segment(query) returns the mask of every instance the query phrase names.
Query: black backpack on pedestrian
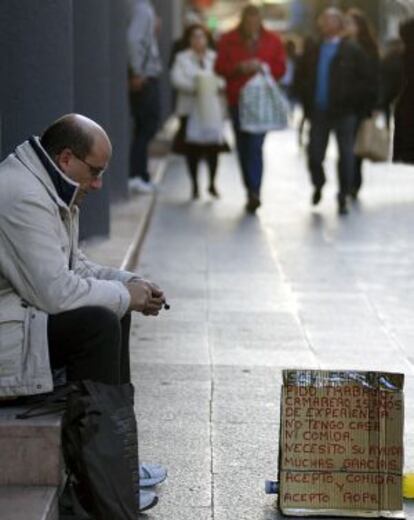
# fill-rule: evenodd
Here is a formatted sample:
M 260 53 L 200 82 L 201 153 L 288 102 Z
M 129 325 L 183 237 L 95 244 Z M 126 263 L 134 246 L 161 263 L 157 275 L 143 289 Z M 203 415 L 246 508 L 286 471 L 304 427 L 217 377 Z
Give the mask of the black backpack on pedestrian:
M 68 471 L 68 482 L 66 488 L 66 499 L 69 498 L 75 518 L 84 519 L 91 518 L 95 520 L 137 520 L 139 512 L 139 483 L 137 429 L 133 403 L 134 390 L 132 384 L 110 385 L 89 381 L 83 381 L 71 385 L 72 389 L 67 398 L 66 410 L 63 417 L 62 434 L 62 444 L 65 463 Z

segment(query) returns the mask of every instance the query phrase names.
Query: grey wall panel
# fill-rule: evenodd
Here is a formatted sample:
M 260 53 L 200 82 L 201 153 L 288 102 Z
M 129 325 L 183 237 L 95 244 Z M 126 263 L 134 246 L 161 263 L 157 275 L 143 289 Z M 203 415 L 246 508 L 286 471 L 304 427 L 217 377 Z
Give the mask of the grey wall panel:
M 110 53 L 109 20 L 110 15 L 109 0 L 73 0 L 74 63 L 74 110 L 91 118 L 99 123 L 110 133 Z M 93 234 L 104 236 L 109 234 L 109 183 L 107 179 L 111 172 L 109 171 L 105 174 L 103 187 L 99 192 L 91 193 L 82 205 L 80 235 L 82 239 Z
M 167 1 L 163 0 L 153 0 L 154 7 L 162 22 L 161 28 L 161 32 L 159 36 L 160 49 L 163 63 L 163 72 L 161 80 L 162 84 L 162 109 L 163 119 L 165 119 L 172 113 L 172 92 L 169 74 L 167 67 L 169 60 L 171 50 L 171 46 L 174 36 L 176 13 L 178 6 L 174 0 Z
M 128 197 L 128 192 L 129 151 L 130 135 L 130 124 L 127 85 L 127 52 L 126 39 L 127 17 L 127 5 L 126 0 L 110 0 L 110 25 L 109 29 L 110 41 L 110 122 L 109 126 L 113 147 L 113 154 L 109 179 L 111 202 Z
M 126 42 L 127 0 L 0 0 L 0 154 L 3 158 L 32 133 L 38 134 L 55 119 L 66 113 L 78 111 L 96 120 L 108 131 L 114 147 L 113 159 L 105 181 L 105 188 L 99 193 L 90 195 L 82 209 L 81 234 L 83 238 L 95 235 L 107 235 L 109 231 L 109 199 L 116 200 L 127 197 L 128 163 L 130 136 L 130 121 L 127 91 L 126 71 L 127 67 Z M 173 31 L 177 23 L 177 7 L 183 0 L 153 0 L 163 22 L 160 38 L 164 65 L 168 60 Z M 162 77 L 163 109 L 164 118 L 171 112 L 170 85 L 167 69 Z
M 0 26 L 1 98 L 2 143 L 1 147 L 2 158 L 33 133 L 38 134 L 52 121 L 61 115 L 72 111 L 74 94 L 72 81 L 73 65 L 72 0 L 0 0 Z

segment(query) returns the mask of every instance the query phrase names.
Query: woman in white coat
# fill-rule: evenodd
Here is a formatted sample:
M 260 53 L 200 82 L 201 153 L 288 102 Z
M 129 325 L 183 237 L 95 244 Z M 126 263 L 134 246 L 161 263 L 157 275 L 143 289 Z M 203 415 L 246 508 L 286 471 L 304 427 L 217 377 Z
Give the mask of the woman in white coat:
M 204 158 L 206 160 L 209 172 L 209 184 L 208 191 L 214 198 L 219 196 L 215 182 L 218 163 L 218 153 L 230 150 L 223 137 L 223 99 L 220 93 L 224 88 L 224 82 L 214 74 L 214 66 L 217 53 L 209 47 L 209 35 L 207 30 L 202 24 L 195 24 L 188 27 L 184 35 L 184 39 L 187 43 L 187 49 L 176 54 L 171 71 L 171 81 L 177 92 L 176 114 L 180 117 L 180 126 L 173 143 L 173 151 L 185 156 L 191 180 L 193 198 L 199 198 L 199 192 L 197 172 L 200 161 Z M 193 128 L 195 124 L 194 112 L 200 105 L 200 96 L 204 96 L 203 102 L 207 109 L 207 117 L 211 126 L 212 107 L 216 108 L 216 122 L 212 132 L 198 110 L 197 115 L 197 128 Z M 207 87 L 202 93 L 202 80 Z

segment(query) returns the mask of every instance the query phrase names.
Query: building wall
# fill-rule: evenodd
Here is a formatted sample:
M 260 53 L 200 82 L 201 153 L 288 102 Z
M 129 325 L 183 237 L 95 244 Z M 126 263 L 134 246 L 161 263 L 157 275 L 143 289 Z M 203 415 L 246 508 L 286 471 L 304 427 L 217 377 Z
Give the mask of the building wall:
M 83 238 L 95 235 L 107 235 L 109 230 L 110 202 L 127 197 L 128 163 L 130 135 L 130 119 L 127 95 L 127 59 L 126 46 L 127 0 L 0 0 L 0 155 L 2 159 L 30 135 L 38 134 L 54 120 L 64 114 L 75 111 L 82 113 L 98 121 L 108 132 L 114 147 L 113 157 L 102 191 L 89 196 L 82 208 L 81 234 Z M 164 62 L 167 61 L 180 0 L 154 0 L 156 7 L 163 21 L 163 29 L 161 35 L 161 46 Z M 171 112 L 170 91 L 167 71 L 163 77 L 163 111 L 165 116 Z
M 1 97 L 0 104 L 2 129 L 1 134 L 1 151 L 2 157 L 8 154 L 21 142 L 33 133 L 37 134 L 50 122 L 64 113 L 72 111 L 74 102 L 73 61 L 73 9 L 72 2 L 67 0 L 0 0 L 0 45 Z
M 74 111 L 82 114 L 94 120 L 107 130 L 111 137 L 113 133 L 110 127 L 110 57 L 110 0 L 73 0 L 73 29 L 74 33 L 73 50 L 74 67 L 73 72 L 74 96 Z M 109 231 L 109 182 L 104 182 L 102 189 L 86 198 L 81 213 L 81 237 L 91 236 L 96 230 L 101 235 L 107 235 Z M 105 174 L 107 178 L 115 173 L 112 165 L 109 171 Z
M 126 43 L 127 13 L 126 8 L 119 9 L 119 0 L 110 0 L 110 19 L 109 30 L 110 41 L 109 46 L 110 58 L 109 62 L 110 70 L 110 94 L 109 98 L 110 110 L 109 116 L 110 120 L 109 127 L 110 127 L 113 147 L 113 154 L 111 164 L 111 171 L 107 182 L 110 187 L 110 200 L 115 201 L 126 198 L 128 194 L 129 158 L 130 121 L 127 86 L 127 47 Z

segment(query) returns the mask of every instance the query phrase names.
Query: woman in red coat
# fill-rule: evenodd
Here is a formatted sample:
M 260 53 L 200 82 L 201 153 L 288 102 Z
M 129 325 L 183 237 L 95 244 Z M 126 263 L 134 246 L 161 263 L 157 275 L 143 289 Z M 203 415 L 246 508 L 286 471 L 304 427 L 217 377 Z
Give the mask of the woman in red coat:
M 253 214 L 260 205 L 260 191 L 263 168 L 263 156 L 262 151 L 265 133 L 255 134 L 242 131 L 240 127 L 238 104 L 241 90 L 248 81 L 266 64 L 275 79 L 282 77 L 285 71 L 285 54 L 281 40 L 277 35 L 264 29 L 259 9 L 255 6 L 250 5 L 243 10 L 240 25 L 222 37 L 218 46 L 218 55 L 216 63 L 216 72 L 225 78 L 227 83 L 227 97 L 236 138 L 237 150 L 248 199 L 246 209 Z

